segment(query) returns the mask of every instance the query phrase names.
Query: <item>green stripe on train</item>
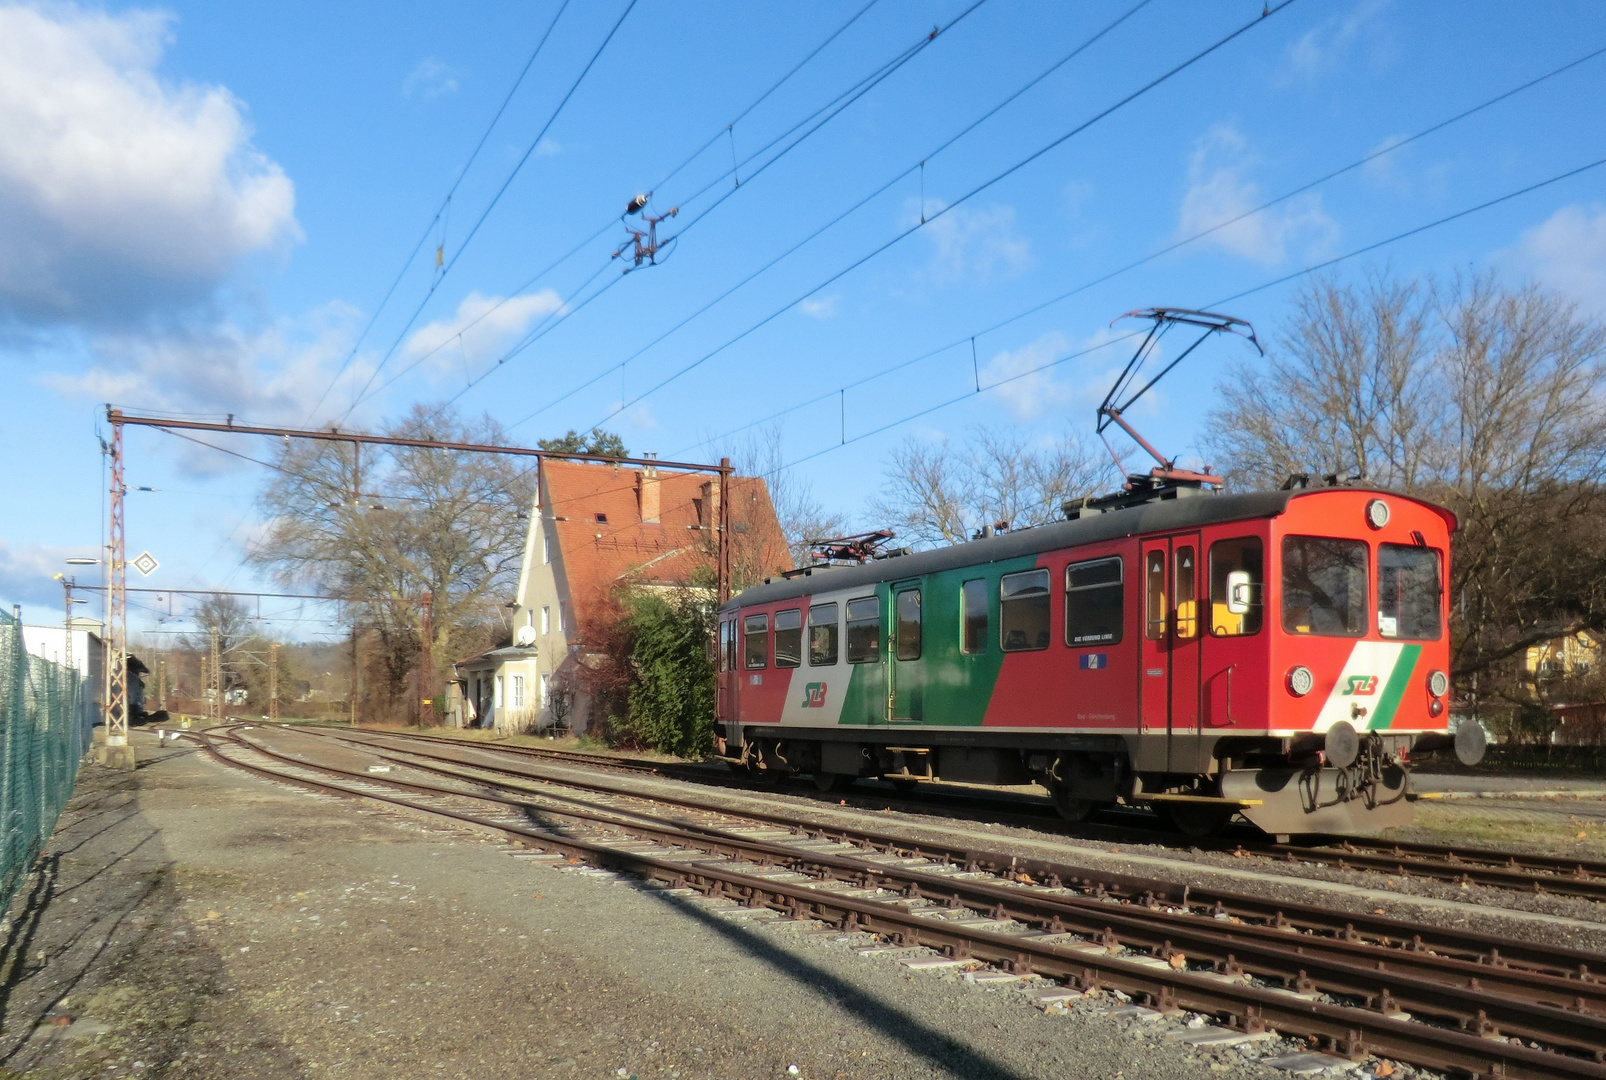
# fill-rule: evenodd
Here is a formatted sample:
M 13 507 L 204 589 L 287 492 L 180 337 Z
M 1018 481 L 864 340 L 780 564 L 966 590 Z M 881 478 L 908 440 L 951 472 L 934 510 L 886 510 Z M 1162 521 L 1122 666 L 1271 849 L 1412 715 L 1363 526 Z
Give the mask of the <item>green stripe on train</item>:
M 1402 647 L 1391 672 L 1375 711 L 1368 725 L 1369 729 L 1387 729 L 1392 722 L 1422 652 L 1422 646 L 1413 644 Z

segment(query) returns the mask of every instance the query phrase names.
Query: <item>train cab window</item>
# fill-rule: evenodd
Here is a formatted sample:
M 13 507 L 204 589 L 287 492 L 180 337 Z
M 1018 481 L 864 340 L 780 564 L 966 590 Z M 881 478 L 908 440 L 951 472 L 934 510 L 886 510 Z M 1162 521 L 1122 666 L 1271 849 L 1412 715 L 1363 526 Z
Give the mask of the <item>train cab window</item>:
M 1066 641 L 1071 647 L 1116 643 L 1121 638 L 1124 613 L 1122 559 L 1116 557 L 1071 564 L 1066 571 Z
M 815 604 L 809 608 L 808 663 L 811 667 L 836 665 L 839 657 L 838 603 Z
M 988 584 L 983 578 L 963 582 L 961 589 L 961 618 L 962 624 L 961 651 L 966 654 L 977 654 L 985 651 L 987 645 L 988 625 Z
M 897 625 L 896 632 L 896 658 L 901 661 L 916 660 L 920 658 L 922 649 L 921 594 L 917 588 L 897 592 L 895 609 Z
M 1304 635 L 1357 637 L 1366 633 L 1368 552 L 1366 543 L 1355 540 L 1301 536 L 1284 537 L 1282 548 L 1282 619 L 1285 632 Z
M 735 624 L 730 620 L 724 620 L 719 623 L 719 644 L 718 671 L 729 671 L 734 666 L 731 661 L 734 650 Z
M 1049 572 L 1046 568 L 1002 576 L 1000 583 L 1000 643 L 1004 652 L 1047 649 L 1050 638 L 1050 623 Z
M 1382 637 L 1416 640 L 1437 640 L 1442 634 L 1440 567 L 1440 553 L 1433 548 L 1388 544 L 1381 544 L 1378 554 L 1377 607 L 1378 631 Z
M 878 662 L 881 631 L 880 598 L 872 596 L 848 601 L 846 607 L 846 660 L 851 664 Z
M 1209 548 L 1210 601 L 1210 632 L 1217 637 L 1254 635 L 1260 631 L 1263 619 L 1264 553 L 1262 541 L 1255 536 L 1216 541 Z
M 1189 640 L 1198 635 L 1197 573 L 1197 557 L 1193 545 L 1182 545 L 1175 549 L 1174 558 L 1175 566 L 1173 579 L 1176 605 L 1175 616 L 1175 635 L 1180 640 Z
M 800 609 L 786 609 L 776 612 L 774 623 L 774 655 L 775 665 L 779 668 L 795 668 L 801 665 L 803 636 L 802 625 L 802 613 Z
M 744 623 L 744 666 L 749 669 L 761 669 L 767 666 L 769 641 L 768 632 L 768 616 L 763 614 L 746 616 Z
M 1165 637 L 1168 618 L 1166 599 L 1166 553 L 1162 550 L 1151 550 L 1144 555 L 1145 617 L 1146 636 L 1151 640 L 1160 640 Z

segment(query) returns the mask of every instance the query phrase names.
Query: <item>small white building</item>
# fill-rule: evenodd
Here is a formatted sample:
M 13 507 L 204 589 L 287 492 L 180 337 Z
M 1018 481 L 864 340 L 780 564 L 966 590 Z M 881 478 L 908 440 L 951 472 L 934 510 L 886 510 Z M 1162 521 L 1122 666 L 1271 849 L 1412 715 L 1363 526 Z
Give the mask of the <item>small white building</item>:
M 100 724 L 105 666 L 105 651 L 102 639 L 103 626 L 99 621 L 81 617 L 73 619 L 72 634 L 72 660 L 81 678 L 80 702 L 83 718 L 90 724 Z M 65 659 L 67 631 L 61 623 L 40 625 L 24 623 L 23 628 L 24 649 L 31 655 L 59 664 Z

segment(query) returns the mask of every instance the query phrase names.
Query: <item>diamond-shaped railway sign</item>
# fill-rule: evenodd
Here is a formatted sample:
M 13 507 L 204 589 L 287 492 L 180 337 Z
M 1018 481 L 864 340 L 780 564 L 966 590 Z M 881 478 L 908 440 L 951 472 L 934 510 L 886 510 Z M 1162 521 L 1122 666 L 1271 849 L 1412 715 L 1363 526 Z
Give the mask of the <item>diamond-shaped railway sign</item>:
M 148 577 L 159 567 L 158 560 L 147 551 L 143 551 L 129 563 L 143 576 Z

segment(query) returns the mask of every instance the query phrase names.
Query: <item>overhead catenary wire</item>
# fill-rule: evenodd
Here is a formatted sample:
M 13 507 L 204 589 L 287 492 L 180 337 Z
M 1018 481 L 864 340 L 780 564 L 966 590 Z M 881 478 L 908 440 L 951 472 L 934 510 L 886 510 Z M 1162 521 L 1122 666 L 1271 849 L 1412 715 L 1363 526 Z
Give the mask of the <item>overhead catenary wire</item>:
M 918 170 L 923 174 L 926 163 L 943 152 L 1064 66 L 1147 6 L 1152 0 L 1141 0 L 1128 9 L 930 151 L 923 155 L 919 162 L 901 171 L 858 200 L 846 209 L 752 272 L 628 356 L 510 425 L 510 430 L 516 428 L 626 366 L 717 305 L 892 188 Z M 926 223 L 923 199 L 921 225 Z M 972 7 L 961 14 L 960 19 L 971 12 Z M 685 227 L 696 223 L 700 216 Z
M 720 185 L 723 180 L 770 151 L 779 143 L 796 134 L 796 138 L 749 173 L 746 181 L 751 182 L 820 130 L 833 119 L 984 4 L 986 0 L 974 1 L 946 24 L 926 33 L 899 53 L 773 138 L 746 158 L 733 162 L 732 168 L 720 173 L 679 203 L 684 207 Z M 457 331 L 455 335 L 424 353 L 399 374 L 405 375 L 478 323 L 491 315 L 544 275 L 543 271 L 495 303 Z M 771 86 L 731 122 L 732 125 L 743 118 L 857 19 L 856 15 L 794 67 L 789 74 Z M 527 337 L 505 351 L 496 362 L 475 378 L 471 388 L 529 347 L 536 338 Z M 665 240 L 664 245 L 674 241 L 724 203 L 738 189 L 733 187 L 718 197 L 714 203 L 700 211 L 672 236 Z M 668 175 L 675 175 L 728 131 L 728 126 Z M 398 380 L 398 374 L 376 389 L 364 392 L 353 406 L 377 394 Z M 585 246 L 613 227 L 615 219 L 611 220 L 580 245 Z M 622 361 L 597 377 L 622 369 L 633 357 Z M 546 269 L 552 269 L 579 250 L 578 246 Z M 599 267 L 597 275 L 612 264 L 612 258 Z M 561 321 L 572 315 L 572 311 L 563 313 Z M 654 187 L 661 187 L 667 178 Z M 858 13 L 868 10 L 869 4 Z
M 1344 262 L 1591 171 L 1606 165 L 1606 156 L 1593 161 L 1409 229 L 1293 272 L 1276 277 L 1254 286 L 1208 302 L 1201 307 L 1213 308 L 1324 270 Z M 987 384 L 980 391 L 970 390 L 899 419 L 785 463 L 775 471 L 780 472 L 974 397 L 993 389 L 1042 372 L 1092 351 L 1138 335 L 1135 331 L 1122 338 L 1115 338 L 1088 349 L 1066 355 Z
M 1293 4 L 1296 0 L 1284 0 L 1279 5 L 1266 7 L 1261 14 L 1207 46 L 971 189 L 929 217 L 926 222 L 912 225 L 835 272 L 720 345 L 680 368 L 632 399 L 621 403 L 592 427 L 597 427 L 687 374 L 763 327 L 809 297 L 892 248 L 905 239 L 1027 166 L 1074 137 L 1208 57 Z
M 625 8 L 547 118 L 495 193 L 457 246 L 451 259 L 447 261 L 405 323 L 392 344 L 386 351 L 348 408 L 341 415 L 342 420 L 349 416 L 385 365 L 400 346 L 440 285 L 450 273 L 482 226 L 565 108 L 639 0 L 628 0 Z
M 811 398 L 699 442 L 697 446 L 708 445 L 821 402 L 826 399 L 934 357 L 980 338 L 1183 248 L 1402 149 L 1605 54 L 1606 47 L 1601 47 L 1560 65 L 1403 138 L 1394 140 L 1348 163 L 1275 196 L 1251 208 L 1183 238 L 1160 247 L 1139 258 L 1083 282 L 979 330 Z
M 364 341 L 404 278 L 435 227 L 441 223 L 458 189 L 537 59 L 570 0 L 563 0 L 465 162 L 434 215 L 403 262 L 395 277 L 359 334 L 331 380 L 307 414 L 303 422 L 310 420 L 354 361 Z M 443 225 L 442 246 L 445 241 Z

